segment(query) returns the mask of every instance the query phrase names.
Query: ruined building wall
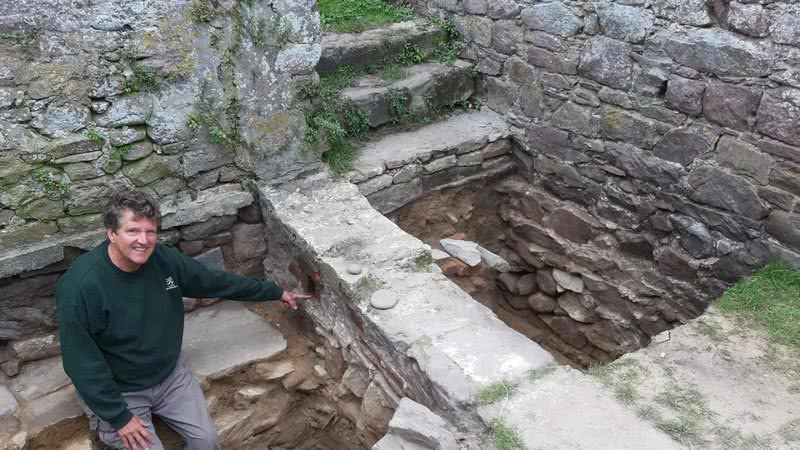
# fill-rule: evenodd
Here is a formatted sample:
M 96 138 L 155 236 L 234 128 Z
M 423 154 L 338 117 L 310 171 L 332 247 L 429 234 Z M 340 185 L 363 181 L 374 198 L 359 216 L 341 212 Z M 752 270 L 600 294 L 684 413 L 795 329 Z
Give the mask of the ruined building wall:
M 5 250 L 56 235 L 84 231 L 95 226 L 108 192 L 123 186 L 147 190 L 165 203 L 181 203 L 196 197 L 196 192 L 249 177 L 281 182 L 317 167 L 316 155 L 301 151 L 304 122 L 302 113 L 293 108 L 292 95 L 294 85 L 311 76 L 320 53 L 319 17 L 312 1 L 286 0 L 269 2 L 260 0 L 90 1 L 11 0 L 0 3 L 0 249 Z
M 800 10 L 794 2 L 671 0 L 632 1 L 415 0 L 413 5 L 420 13 L 447 19 L 460 31 L 466 44 L 461 56 L 476 62 L 487 106 L 503 114 L 511 125 L 523 173 L 497 187 L 506 197 L 500 213 L 511 231 L 505 241 L 529 273 L 557 269 L 576 276 L 565 300 L 537 302 L 546 306 L 540 317 L 579 347 L 590 344 L 612 354 L 641 347 L 655 334 L 698 314 L 729 284 L 774 257 L 800 264 L 800 103 Z

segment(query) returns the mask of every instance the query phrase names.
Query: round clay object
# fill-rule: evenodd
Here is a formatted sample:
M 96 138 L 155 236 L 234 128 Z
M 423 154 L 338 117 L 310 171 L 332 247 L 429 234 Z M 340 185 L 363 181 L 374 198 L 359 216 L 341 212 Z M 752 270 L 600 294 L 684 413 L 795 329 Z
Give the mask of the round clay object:
M 378 290 L 371 296 L 370 303 L 374 308 L 383 310 L 392 308 L 396 305 L 398 301 L 398 297 L 392 291 L 388 290 Z

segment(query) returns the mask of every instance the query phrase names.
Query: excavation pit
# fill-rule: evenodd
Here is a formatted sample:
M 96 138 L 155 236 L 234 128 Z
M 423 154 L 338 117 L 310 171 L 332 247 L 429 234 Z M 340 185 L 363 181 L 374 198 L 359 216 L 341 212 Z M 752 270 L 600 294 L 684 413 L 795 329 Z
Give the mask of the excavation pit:
M 442 250 L 441 239 L 474 242 L 502 259 L 506 267 L 495 269 L 473 249 L 480 265 L 442 255 L 437 264 L 459 286 L 493 311 L 511 327 L 555 353 L 561 361 L 580 367 L 606 362 L 647 345 L 653 337 L 700 315 L 726 284 L 710 268 L 692 267 L 681 251 L 657 245 L 668 233 L 655 234 L 638 229 L 635 219 L 672 227 L 675 220 L 669 213 L 644 204 L 637 210 L 624 209 L 612 200 L 591 205 L 586 199 L 607 194 L 564 182 L 564 174 L 542 175 L 530 169 L 535 165 L 544 171 L 549 160 L 533 160 L 512 138 L 507 127 L 490 111 L 456 115 L 439 124 L 369 144 L 358 162 L 354 181 L 372 204 L 405 231 L 429 244 L 434 250 Z M 682 241 L 693 251 L 709 242 L 689 236 Z

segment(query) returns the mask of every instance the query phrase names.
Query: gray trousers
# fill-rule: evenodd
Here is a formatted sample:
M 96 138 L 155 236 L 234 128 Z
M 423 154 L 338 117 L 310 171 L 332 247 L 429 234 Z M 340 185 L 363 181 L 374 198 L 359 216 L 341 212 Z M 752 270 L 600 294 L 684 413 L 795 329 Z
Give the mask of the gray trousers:
M 197 381 L 181 355 L 175 369 L 162 383 L 141 391 L 122 393 L 130 411 L 144 421 L 153 440 L 149 446 L 149 450 L 164 450 L 163 445 L 155 433 L 152 416 L 157 415 L 182 437 L 186 444 L 184 448 L 188 450 L 219 450 L 216 429 L 209 416 L 203 393 Z M 81 401 L 81 405 L 89 418 L 90 428 L 97 431 L 99 437 L 107 446 L 122 450 L 124 446 L 117 433 L 110 424 L 100 419 Z

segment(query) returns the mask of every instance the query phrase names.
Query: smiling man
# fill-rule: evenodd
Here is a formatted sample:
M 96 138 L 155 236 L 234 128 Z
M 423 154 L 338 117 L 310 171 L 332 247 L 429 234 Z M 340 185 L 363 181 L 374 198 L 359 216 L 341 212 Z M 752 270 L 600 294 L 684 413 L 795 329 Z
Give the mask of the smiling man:
M 93 429 L 104 443 L 115 448 L 159 450 L 164 448 L 153 429 L 152 416 L 158 415 L 184 438 L 188 450 L 218 450 L 217 433 L 208 414 L 202 391 L 181 354 L 184 320 L 183 297 L 204 298 L 222 298 L 246 301 L 280 300 L 292 308 L 311 296 L 285 291 L 271 282 L 209 269 L 195 260 L 157 242 L 159 214 L 158 204 L 146 194 L 138 191 L 123 191 L 112 196 L 103 215 L 108 239 L 91 251 L 77 258 L 60 280 L 57 289 L 57 317 L 64 369 L 75 385 Z

